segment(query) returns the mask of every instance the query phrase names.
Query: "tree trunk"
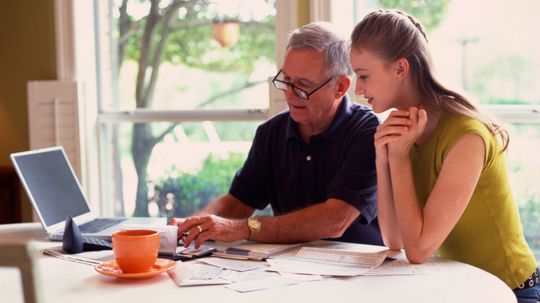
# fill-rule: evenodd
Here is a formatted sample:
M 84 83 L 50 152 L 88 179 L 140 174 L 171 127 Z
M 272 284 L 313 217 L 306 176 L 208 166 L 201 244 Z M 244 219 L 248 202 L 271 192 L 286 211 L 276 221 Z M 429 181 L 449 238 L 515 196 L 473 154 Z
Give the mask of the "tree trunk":
M 200 2 L 200 0 L 195 1 L 175 0 L 162 10 L 160 15 L 159 0 L 152 0 L 149 12 L 145 19 L 143 35 L 140 42 L 140 55 L 138 59 L 138 67 L 135 96 L 137 108 L 151 108 L 154 90 L 159 72 L 162 56 L 167 39 L 172 29 L 171 18 L 175 16 L 180 6 L 188 7 Z M 161 141 L 165 135 L 174 129 L 176 122 L 160 134 L 153 136 L 151 123 L 135 123 L 133 127 L 131 151 L 138 179 L 134 216 L 149 216 L 148 207 L 149 200 L 147 182 L 147 169 L 151 153 L 155 145 Z M 120 10 L 121 15 L 120 32 L 123 38 L 127 34 L 130 23 L 127 13 L 127 0 L 124 0 Z M 234 93 L 258 83 L 247 82 L 244 87 L 221 93 L 211 97 L 200 105 L 202 107 L 228 94 Z M 125 54 L 124 43 L 119 45 L 119 62 L 121 63 Z
M 133 137 L 131 150 L 133 157 L 134 164 L 138 178 L 135 210 L 134 211 L 133 216 L 142 217 L 149 217 L 148 206 L 147 170 L 147 169 L 151 153 L 155 145 L 155 141 L 151 132 L 151 125 L 147 123 L 136 123 L 133 127 Z

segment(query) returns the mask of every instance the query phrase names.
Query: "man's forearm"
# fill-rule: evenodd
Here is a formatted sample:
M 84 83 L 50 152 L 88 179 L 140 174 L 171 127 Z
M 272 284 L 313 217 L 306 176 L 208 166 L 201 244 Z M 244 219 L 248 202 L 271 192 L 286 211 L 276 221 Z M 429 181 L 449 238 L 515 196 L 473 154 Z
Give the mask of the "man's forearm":
M 289 243 L 316 240 L 326 238 L 335 238 L 340 237 L 349 226 L 360 214 L 358 210 L 342 201 L 338 200 L 329 200 L 329 201 L 287 214 L 288 215 L 263 217 L 259 218 L 262 224 L 262 229 L 257 235 L 255 240 L 260 242 L 275 243 Z
M 204 208 L 193 215 L 211 214 L 225 218 L 235 219 L 248 218 L 253 213 L 253 209 L 247 206 L 240 201 L 229 194 L 218 197 Z

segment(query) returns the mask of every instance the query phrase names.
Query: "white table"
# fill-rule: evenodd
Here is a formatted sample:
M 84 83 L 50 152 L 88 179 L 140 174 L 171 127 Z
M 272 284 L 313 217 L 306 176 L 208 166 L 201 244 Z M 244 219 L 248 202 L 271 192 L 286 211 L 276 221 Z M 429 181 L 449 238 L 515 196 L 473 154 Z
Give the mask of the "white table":
M 143 280 L 123 280 L 98 274 L 92 266 L 66 261 L 43 255 L 37 262 L 37 269 L 40 275 L 39 284 L 43 302 L 156 302 L 209 302 L 213 303 L 222 302 L 270 303 L 285 302 L 331 303 L 338 302 L 463 302 L 516 302 L 513 292 L 498 278 L 484 271 L 463 263 L 435 258 L 443 270 L 436 274 L 396 276 L 361 276 L 350 278 L 329 278 L 319 281 L 306 282 L 290 286 L 246 293 L 239 293 L 221 286 L 178 287 L 166 274 Z M 35 223 L 0 225 L 0 242 L 18 239 L 37 239 L 43 247 L 54 246 L 60 244 L 48 242 L 39 224 Z M 0 267 L 0 302 L 23 302 L 22 286 L 18 270 L 13 268 Z

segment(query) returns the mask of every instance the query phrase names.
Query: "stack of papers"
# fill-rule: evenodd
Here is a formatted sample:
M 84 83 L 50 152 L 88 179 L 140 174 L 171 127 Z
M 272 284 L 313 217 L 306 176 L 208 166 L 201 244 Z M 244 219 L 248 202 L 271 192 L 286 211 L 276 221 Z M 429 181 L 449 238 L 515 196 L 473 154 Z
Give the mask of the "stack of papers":
M 382 264 L 387 256 L 385 252 L 371 253 L 355 252 L 351 251 L 311 247 L 302 247 L 296 255 L 289 257 L 268 259 L 267 261 L 271 266 L 269 270 L 280 272 L 302 274 L 333 276 L 355 276 L 365 274 Z
M 293 252 L 305 244 L 306 243 L 284 244 L 278 244 L 258 243 L 249 241 L 219 250 L 213 253 L 212 256 L 235 259 L 248 260 L 264 260 L 271 257 L 276 257 Z
M 209 258 L 197 260 L 196 262 L 178 262 L 176 269 L 168 272 L 169 275 L 177 285 L 183 287 L 190 286 L 213 285 L 225 284 L 226 287 L 239 292 L 247 292 L 290 285 L 302 282 L 318 280 L 323 279 L 320 276 L 308 275 L 284 274 L 266 271 L 268 266 L 265 262 L 243 261 L 228 259 Z M 239 264 L 243 262 L 251 263 L 250 269 Z M 209 264 L 215 264 L 220 266 L 207 265 Z M 233 270 L 230 268 L 236 268 L 240 270 Z
M 213 249 L 219 249 L 213 254 L 224 258 L 209 257 L 187 262 L 179 262 L 175 269 L 167 272 L 173 281 L 179 286 L 210 285 L 221 285 L 239 292 L 246 292 L 285 286 L 302 282 L 319 280 L 326 276 L 390 275 L 403 275 L 426 274 L 440 271 L 438 264 L 431 262 L 421 265 L 413 265 L 401 257 L 397 260 L 390 260 L 397 257 L 400 252 L 390 251 L 383 247 L 367 246 L 355 246 L 350 249 L 342 243 L 329 241 L 292 244 L 272 244 L 245 242 L 232 244 L 215 242 L 204 244 L 209 246 L 202 250 Z M 95 265 L 113 259 L 112 251 L 87 252 L 74 255 L 65 254 L 60 246 L 45 250 L 45 253 L 62 259 L 91 265 Z M 201 253 L 193 248 L 176 247 L 178 253 Z M 266 262 L 252 260 L 266 259 Z

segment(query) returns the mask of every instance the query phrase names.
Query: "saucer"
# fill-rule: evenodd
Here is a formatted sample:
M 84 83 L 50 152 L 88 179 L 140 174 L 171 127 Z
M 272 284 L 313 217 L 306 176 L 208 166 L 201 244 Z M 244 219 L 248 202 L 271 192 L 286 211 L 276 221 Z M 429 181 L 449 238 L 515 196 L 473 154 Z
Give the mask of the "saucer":
M 96 266 L 95 270 L 101 274 L 126 279 L 133 279 L 146 278 L 154 276 L 162 273 L 172 269 L 176 266 L 176 262 L 171 260 L 158 258 L 155 263 L 150 270 L 146 272 L 134 273 L 123 273 L 119 266 L 114 260 L 102 263 Z

